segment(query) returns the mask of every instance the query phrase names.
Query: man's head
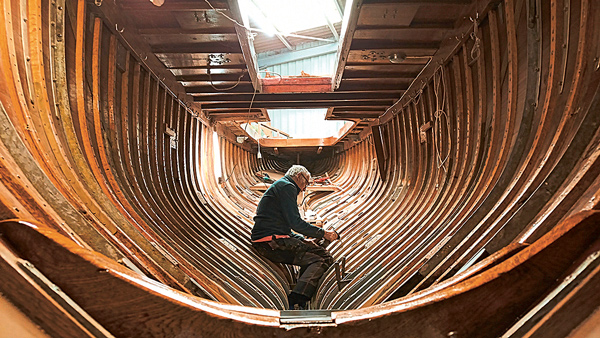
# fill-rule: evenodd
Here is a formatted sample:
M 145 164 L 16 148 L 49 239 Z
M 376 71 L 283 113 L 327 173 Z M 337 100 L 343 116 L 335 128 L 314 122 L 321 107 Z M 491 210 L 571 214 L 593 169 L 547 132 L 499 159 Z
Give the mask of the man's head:
M 311 175 L 309 171 L 303 166 L 299 165 L 294 165 L 287 171 L 286 175 L 291 177 L 296 183 L 300 188 L 303 191 L 305 191 L 307 186 L 309 185 L 309 183 Z

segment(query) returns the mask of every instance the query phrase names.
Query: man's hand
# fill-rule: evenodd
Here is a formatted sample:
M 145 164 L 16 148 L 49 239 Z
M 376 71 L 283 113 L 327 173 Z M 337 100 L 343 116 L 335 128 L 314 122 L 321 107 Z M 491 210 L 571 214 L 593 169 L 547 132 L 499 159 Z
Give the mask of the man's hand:
M 324 238 L 329 241 L 332 242 L 338 239 L 339 238 L 338 234 L 334 231 L 329 230 L 325 230 Z

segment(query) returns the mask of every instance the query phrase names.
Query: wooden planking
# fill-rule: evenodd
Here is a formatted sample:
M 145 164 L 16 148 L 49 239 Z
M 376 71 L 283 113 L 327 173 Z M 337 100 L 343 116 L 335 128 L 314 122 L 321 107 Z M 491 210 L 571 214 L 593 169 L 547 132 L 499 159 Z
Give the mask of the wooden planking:
M 408 87 L 392 85 L 384 82 L 388 78 L 401 79 L 405 74 L 409 74 L 413 71 L 419 73 L 437 51 L 442 40 L 448 38 L 448 28 L 454 27 L 461 17 L 466 8 L 466 2 L 448 3 L 429 3 L 409 2 L 395 3 L 383 1 L 369 1 L 359 8 L 358 15 L 353 16 L 352 39 L 350 45 L 341 49 L 342 53 L 344 70 L 338 69 L 336 73 L 340 79 L 335 81 L 335 88 L 350 90 L 354 88 L 363 87 L 373 91 L 396 88 L 404 90 Z M 391 64 L 389 56 L 395 53 L 406 54 L 408 59 L 398 64 Z M 352 68 L 365 70 L 365 73 L 349 72 Z M 407 76 L 407 83 L 411 83 L 416 75 Z M 446 22 L 438 21 L 441 16 L 447 18 Z M 437 20 L 431 17 L 431 13 L 437 13 Z
M 560 281 L 559 285 L 507 331 L 502 337 L 566 337 L 592 313 L 597 312 L 599 301 L 596 297 L 597 293 L 595 289 L 599 285 L 598 280 L 600 271 L 598 258 L 599 254 L 597 244 L 590 247 L 580 260 L 576 261 L 566 277 Z
M 127 248 L 122 244 L 121 239 L 119 239 L 114 236 L 107 231 L 106 228 L 110 228 L 114 226 L 113 221 L 109 218 L 105 216 L 108 214 L 112 217 L 119 217 L 114 213 L 114 209 L 110 210 L 112 209 L 107 204 L 103 204 L 104 208 L 108 206 L 108 209 L 104 210 L 99 210 L 95 200 L 88 200 L 89 196 L 90 195 L 86 196 L 87 191 L 83 188 L 84 193 L 79 196 L 84 202 L 82 203 L 78 201 L 76 195 L 72 195 L 69 191 L 70 187 L 61 192 L 71 200 L 67 203 L 73 203 L 76 208 L 81 208 L 80 211 L 75 211 L 76 210 L 69 211 L 65 204 L 60 208 L 56 210 L 58 210 L 65 215 L 73 214 L 74 211 L 76 212 L 74 213 L 80 212 L 87 220 L 82 221 L 82 219 L 75 221 L 81 223 L 82 227 L 86 222 L 91 221 L 92 223 L 97 222 L 96 227 L 101 234 L 105 235 L 105 240 L 107 240 L 119 247 L 124 251 L 125 255 L 131 257 L 133 261 L 142 264 L 138 259 L 133 257 Z M 72 170 L 72 165 L 68 163 L 65 163 L 64 167 L 58 167 L 53 168 L 53 172 L 51 175 L 47 170 L 45 175 L 50 175 L 48 176 L 55 180 L 59 177 L 61 170 L 66 176 L 66 177 L 70 178 L 72 183 L 76 186 L 81 184 L 80 178 L 72 179 L 78 175 L 74 172 L 69 173 L 69 170 Z M 99 236 L 91 231 L 88 233 L 79 226 L 74 222 L 70 225 L 79 228 L 79 234 L 72 234 L 73 237 L 81 236 L 85 238 L 89 238 L 91 242 L 96 242 L 99 248 L 104 247 L 100 250 L 106 251 L 107 253 L 115 249 L 110 247 L 112 245 L 101 244 L 103 240 L 95 239 L 91 239 L 95 236 Z M 63 145 L 59 145 L 48 150 L 47 155 L 54 155 L 54 152 L 58 152 L 59 150 L 62 152 L 57 158 L 64 160 L 69 156 L 73 156 L 75 159 L 75 161 L 80 160 L 76 151 L 73 153 L 67 153 L 63 152 L 65 148 L 70 148 Z M 66 229 L 67 227 L 64 223 L 60 223 L 56 225 Z M 114 251 L 109 254 L 119 257 L 122 254 L 118 254 Z M 51 132 L 45 135 L 47 135 L 51 137 L 55 137 Z M 130 242 L 125 244 L 130 246 L 130 248 L 133 247 L 132 243 Z M 33 175 L 35 171 L 34 167 L 30 167 Z M 90 210 L 96 215 L 91 217 L 92 213 L 87 214 Z M 69 122 L 69 118 L 65 118 L 65 123 Z M 60 190 L 61 185 L 60 183 L 56 185 Z M 50 125 L 46 124 L 46 128 L 50 129 Z M 68 220 L 72 220 L 72 216 L 68 216 Z M 42 98 L 40 102 L 44 102 L 43 100 L 44 96 L 41 96 Z M 62 193 L 53 193 L 57 196 Z M 39 80 L 43 83 L 44 79 L 42 78 Z M 103 203 L 102 199 L 99 198 L 101 203 Z M 107 222 L 102 225 L 100 222 Z M 45 180 L 40 177 L 40 181 Z M 32 15 L 37 15 L 39 14 L 34 14 L 32 11 Z M 80 168 L 85 171 L 84 167 Z M 37 75 L 41 75 L 40 73 L 36 73 Z M 40 92 L 41 95 L 44 92 Z M 30 102 L 36 102 L 35 100 Z M 44 149 L 41 146 L 40 149 Z M 41 183 L 40 186 L 44 186 Z M 53 197 L 53 199 L 57 198 L 57 197 Z M 65 203 L 63 202 L 57 202 L 59 203 Z M 72 230 L 66 230 L 70 232 Z M 51 203 L 54 204 L 54 201 Z M 65 83 L 61 81 L 61 83 Z M 67 88 L 65 87 L 63 90 Z M 36 100 L 40 98 L 38 97 Z M 42 202 L 42 204 L 46 204 Z M 84 204 L 89 203 L 86 205 Z
M 24 313 L 29 314 L 33 322 L 47 334 L 54 336 L 102 337 L 115 337 L 109 332 L 103 328 L 91 317 L 59 289 L 32 265 L 15 254 L 4 241 L 0 241 L 0 269 L 3 273 L 3 282 L 0 289 L 4 295 Z M 41 336 L 28 331 L 31 337 Z
M 235 92 L 250 93 L 261 86 L 257 76 L 257 69 L 252 47 L 248 42 L 246 31 L 232 20 L 242 21 L 235 2 L 218 1 L 214 4 L 206 2 L 199 4 L 188 1 L 176 1 L 159 8 L 151 4 L 139 2 L 120 4 L 123 10 L 131 19 L 153 54 L 173 75 L 194 74 L 216 74 L 198 83 L 190 83 L 189 80 L 177 79 L 182 86 L 187 87 L 198 85 L 203 86 L 200 91 L 227 92 L 226 88 L 235 86 L 238 75 L 231 78 L 219 78 L 219 74 L 230 70 L 247 72 L 252 80 L 251 86 L 247 75 L 243 83 Z M 222 82 L 232 80 L 232 83 Z
M 204 334 L 212 334 L 217 331 L 238 336 L 242 332 L 258 335 L 290 335 L 298 336 L 298 332 L 287 332 L 279 323 L 279 312 L 237 307 L 225 307 L 221 304 L 191 297 L 142 278 L 102 256 L 90 251 L 81 249 L 65 238 L 42 226 L 13 221 L 1 223 L 2 232 L 18 255 L 24 256 L 39 268 L 42 273 L 53 280 L 107 330 L 133 336 L 154 336 L 166 333 L 176 335 L 187 329 Z M 322 327 L 321 334 L 325 336 L 375 333 L 381 336 L 393 336 L 423 332 L 422 321 L 433 317 L 427 329 L 430 334 L 446 333 L 459 322 L 462 332 L 468 335 L 485 332 L 485 336 L 494 337 L 502 333 L 503 325 L 511 322 L 514 315 L 526 308 L 528 303 L 540 296 L 547 287 L 598 238 L 597 211 L 579 214 L 563 223 L 542 239 L 508 259 L 474 277 L 463 280 L 449 281 L 437 294 L 424 292 L 370 311 L 360 310 L 337 312 L 332 317 L 335 327 Z M 87 289 L 83 291 L 78 285 L 94 279 L 102 279 L 94 287 L 111 297 L 104 299 L 90 297 Z M 143 312 L 125 317 L 117 314 L 128 311 L 132 305 L 149 312 L 169 315 L 149 316 Z M 464 307 L 477 308 L 479 316 L 459 316 Z M 48 256 L 39 251 L 50 251 L 65 264 L 54 265 Z M 489 299 L 489 302 L 477 303 L 475 299 Z M 555 259 L 557 252 L 561 252 L 560 259 Z M 555 258 L 551 264 L 547 262 L 550 257 Z M 499 293 L 505 297 L 494 299 Z M 313 333 L 307 332 L 302 336 L 308 336 Z M 179 325 L 171 325 L 174 320 Z
M 555 170 L 556 170 L 556 169 L 555 168 Z M 513 191 L 514 191 L 514 190 L 513 189 Z M 529 201 L 528 200 L 528 202 L 529 202 Z

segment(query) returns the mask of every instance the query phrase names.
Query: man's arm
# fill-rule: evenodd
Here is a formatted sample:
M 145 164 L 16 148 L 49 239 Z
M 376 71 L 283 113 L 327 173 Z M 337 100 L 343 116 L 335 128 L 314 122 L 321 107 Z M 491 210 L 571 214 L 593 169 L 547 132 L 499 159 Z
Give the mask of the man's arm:
M 286 185 L 281 189 L 280 200 L 285 221 L 289 224 L 291 228 L 297 232 L 310 237 L 319 238 L 323 238 L 325 231 L 318 227 L 312 225 L 303 220 L 300 215 L 296 202 L 297 197 L 295 185 Z

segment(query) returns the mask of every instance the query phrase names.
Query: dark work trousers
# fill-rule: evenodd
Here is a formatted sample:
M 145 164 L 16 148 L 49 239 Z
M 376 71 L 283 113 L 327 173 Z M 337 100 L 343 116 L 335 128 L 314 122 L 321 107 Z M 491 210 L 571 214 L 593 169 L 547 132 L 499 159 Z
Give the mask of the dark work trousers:
M 275 263 L 280 263 L 296 265 L 301 267 L 296 285 L 292 291 L 310 298 L 314 295 L 319 280 L 328 267 L 333 263 L 333 259 L 329 252 L 324 248 L 316 244 L 308 242 L 295 238 L 283 238 L 268 242 L 252 243 L 253 247 L 257 250 L 259 254 Z

